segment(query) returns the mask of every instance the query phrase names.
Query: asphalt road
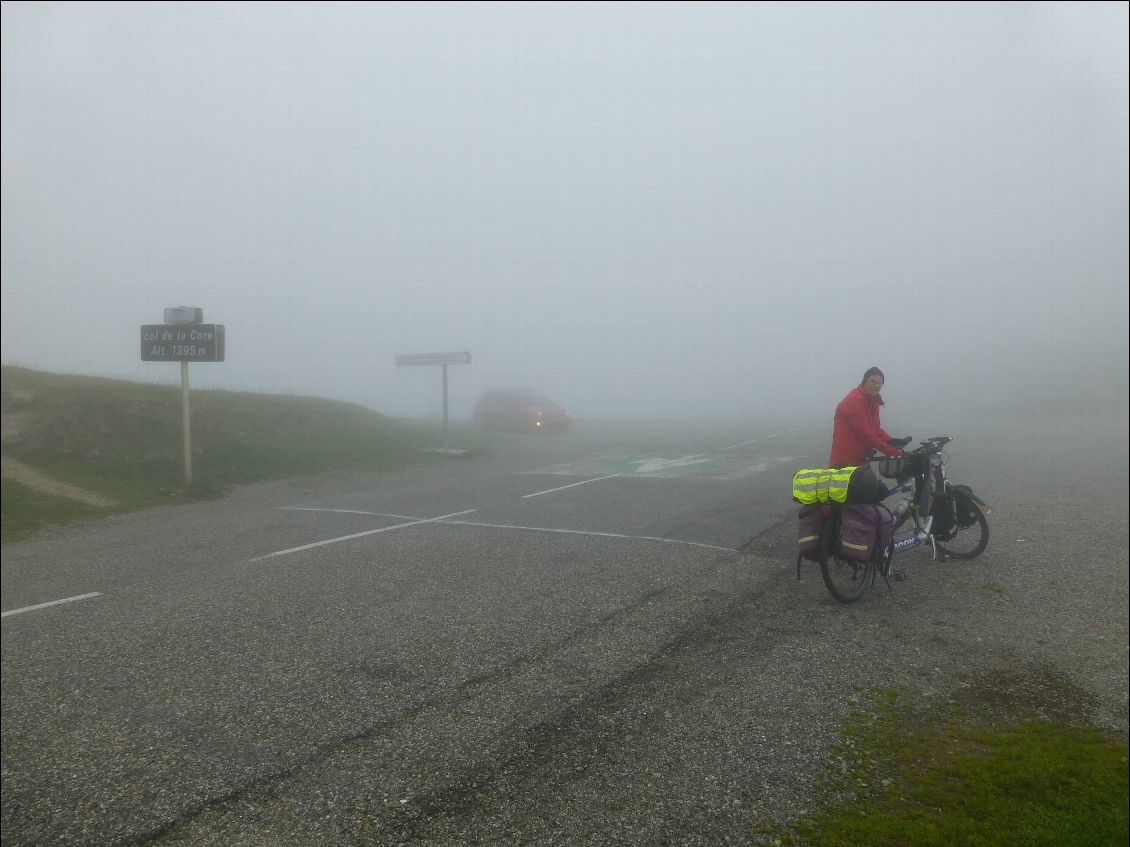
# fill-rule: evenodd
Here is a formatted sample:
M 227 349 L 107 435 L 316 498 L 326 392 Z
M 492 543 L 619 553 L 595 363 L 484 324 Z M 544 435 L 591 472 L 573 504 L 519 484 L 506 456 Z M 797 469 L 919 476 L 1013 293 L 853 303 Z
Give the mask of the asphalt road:
M 826 434 L 768 426 L 583 427 L 562 436 L 500 436 L 487 455 L 438 461 L 391 474 L 349 474 L 247 487 L 222 500 L 164 508 L 47 534 L 3 549 L 2 835 L 5 845 L 618 844 L 757 844 L 821 803 L 817 777 L 833 766 L 839 723 L 875 691 L 896 689 L 913 708 L 938 709 L 976 697 L 1007 717 L 1038 714 L 1127 734 L 1127 420 L 1015 421 L 953 434 L 951 478 L 971 485 L 994 506 L 990 550 L 976 563 L 935 563 L 920 548 L 903 556 L 909 577 L 846 608 L 829 598 L 813 565 L 796 580 L 794 511 L 787 496 L 793 470 L 824 461 Z

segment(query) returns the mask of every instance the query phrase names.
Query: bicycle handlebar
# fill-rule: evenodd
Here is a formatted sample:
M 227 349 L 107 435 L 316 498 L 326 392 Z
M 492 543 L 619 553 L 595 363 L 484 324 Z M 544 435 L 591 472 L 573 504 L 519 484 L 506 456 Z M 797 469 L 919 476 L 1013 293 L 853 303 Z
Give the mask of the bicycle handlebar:
M 926 440 L 922 441 L 918 447 L 911 451 L 906 451 L 910 454 L 931 454 L 941 452 L 942 448 L 954 439 L 947 436 L 941 436 L 939 437 L 932 437 Z
M 910 458 L 911 457 L 929 455 L 941 452 L 944 446 L 953 440 L 951 436 L 937 436 L 926 439 L 920 442 L 918 447 L 908 450 L 903 449 L 903 456 Z M 890 458 L 873 450 L 871 454 L 866 457 L 866 461 L 879 461 Z

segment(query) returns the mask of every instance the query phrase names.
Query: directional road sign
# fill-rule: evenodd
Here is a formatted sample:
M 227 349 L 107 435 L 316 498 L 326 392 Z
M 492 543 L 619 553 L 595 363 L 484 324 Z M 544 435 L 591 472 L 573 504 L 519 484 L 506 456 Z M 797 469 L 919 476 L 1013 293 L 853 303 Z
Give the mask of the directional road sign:
M 395 356 L 395 363 L 397 367 L 415 366 L 469 364 L 471 360 L 471 354 L 467 352 L 448 352 L 442 353 L 408 354 Z

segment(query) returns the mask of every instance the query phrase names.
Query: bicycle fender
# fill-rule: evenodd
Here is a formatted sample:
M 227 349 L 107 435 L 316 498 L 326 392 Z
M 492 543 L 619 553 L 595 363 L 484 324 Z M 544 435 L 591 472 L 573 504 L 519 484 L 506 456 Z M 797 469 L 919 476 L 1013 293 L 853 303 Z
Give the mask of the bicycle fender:
M 986 517 L 992 512 L 991 506 L 973 492 L 970 486 L 966 485 L 953 485 L 952 488 L 968 497 L 979 506 Z

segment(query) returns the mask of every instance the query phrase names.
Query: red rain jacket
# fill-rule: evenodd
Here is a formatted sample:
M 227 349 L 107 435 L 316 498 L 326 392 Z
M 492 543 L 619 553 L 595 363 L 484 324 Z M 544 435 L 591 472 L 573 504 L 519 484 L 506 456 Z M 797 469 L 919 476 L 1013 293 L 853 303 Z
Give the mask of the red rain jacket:
M 887 443 L 892 437 L 880 427 L 879 408 L 884 403 L 880 395 L 869 395 L 860 386 L 848 393 L 836 408 L 831 454 L 828 463 L 829 467 L 859 466 L 865 464 L 866 457 L 874 449 L 888 456 L 898 456 L 903 452 Z

